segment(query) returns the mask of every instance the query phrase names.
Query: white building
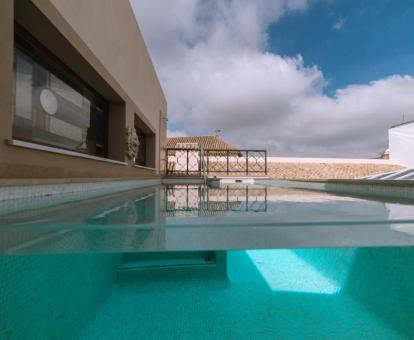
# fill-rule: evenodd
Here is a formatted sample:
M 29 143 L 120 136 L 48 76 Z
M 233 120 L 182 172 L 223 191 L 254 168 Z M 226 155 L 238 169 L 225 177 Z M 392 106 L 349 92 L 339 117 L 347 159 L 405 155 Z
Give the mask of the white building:
M 389 129 L 389 157 L 391 162 L 405 166 L 410 168 L 414 167 L 414 121 L 409 122 L 405 123 L 399 125 L 393 126 Z

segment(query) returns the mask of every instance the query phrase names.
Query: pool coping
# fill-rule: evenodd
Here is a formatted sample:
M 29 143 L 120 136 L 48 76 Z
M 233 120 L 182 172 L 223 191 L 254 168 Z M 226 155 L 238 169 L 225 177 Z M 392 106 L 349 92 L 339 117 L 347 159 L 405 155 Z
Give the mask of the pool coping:
M 414 180 L 391 180 L 393 179 L 388 180 L 384 179 L 385 180 L 365 179 L 335 179 L 317 180 L 313 179 L 307 180 L 303 179 L 303 180 L 296 179 L 287 181 L 294 182 L 305 182 L 322 183 L 329 184 L 327 183 L 344 184 L 360 184 L 367 185 L 365 184 L 374 185 L 383 185 L 400 186 L 407 187 L 405 186 L 414 187 Z
M 332 179 L 328 180 L 283 180 L 292 188 L 314 190 L 335 193 L 359 196 L 409 200 L 414 200 L 414 181 L 408 180 L 378 180 L 356 179 Z M 273 180 L 268 181 L 256 181 L 257 184 L 263 184 L 272 186 L 281 181 Z
M 0 201 L 5 201 L 15 199 L 30 199 L 35 197 L 64 195 L 73 194 L 86 198 L 104 194 L 108 194 L 156 185 L 167 184 L 203 184 L 205 180 L 197 178 L 168 178 L 154 177 L 152 178 L 75 178 L 51 179 L 4 179 L 0 180 Z M 259 184 L 274 186 L 281 182 L 287 183 L 291 187 L 301 189 L 306 189 L 346 194 L 388 198 L 407 199 L 414 200 L 414 181 L 408 180 L 383 180 L 349 179 L 311 180 L 287 180 L 263 179 L 255 178 L 254 183 Z

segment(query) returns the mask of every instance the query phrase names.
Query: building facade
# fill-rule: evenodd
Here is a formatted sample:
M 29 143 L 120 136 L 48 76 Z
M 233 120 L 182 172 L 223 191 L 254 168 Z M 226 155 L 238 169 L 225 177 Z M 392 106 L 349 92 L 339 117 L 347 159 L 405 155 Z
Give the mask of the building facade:
M 165 98 L 132 9 L 128 0 L 6 0 L 0 2 L 0 137 L 0 178 L 6 179 L 15 178 L 114 178 L 159 176 L 163 171 L 163 147 L 166 137 L 167 104 Z
M 414 167 L 414 156 L 412 151 L 414 144 L 414 122 L 410 121 L 397 125 L 391 127 L 388 132 L 389 142 L 389 158 L 391 162 L 407 167 L 412 168 Z

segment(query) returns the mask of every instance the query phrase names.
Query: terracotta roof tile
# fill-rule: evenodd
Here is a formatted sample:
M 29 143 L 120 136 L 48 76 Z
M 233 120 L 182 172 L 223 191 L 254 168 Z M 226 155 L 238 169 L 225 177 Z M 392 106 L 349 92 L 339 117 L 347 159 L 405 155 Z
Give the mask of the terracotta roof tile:
M 235 148 L 231 145 L 219 137 L 215 136 L 193 136 L 189 137 L 171 137 L 167 139 L 166 148 L 188 148 L 188 146 L 183 146 L 183 144 L 199 144 L 206 150 L 216 149 L 225 150 L 234 150 Z

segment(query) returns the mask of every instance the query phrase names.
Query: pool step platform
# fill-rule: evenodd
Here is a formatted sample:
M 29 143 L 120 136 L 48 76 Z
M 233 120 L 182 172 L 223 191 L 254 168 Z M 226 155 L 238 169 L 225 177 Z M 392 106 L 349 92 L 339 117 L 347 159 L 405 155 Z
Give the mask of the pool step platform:
M 144 253 L 128 254 L 124 255 L 124 262 L 118 267 L 118 271 L 132 271 L 154 269 L 182 268 L 205 267 L 213 267 L 217 266 L 218 258 L 216 252 L 210 251 L 197 251 L 193 252 L 175 252 L 153 253 Z

